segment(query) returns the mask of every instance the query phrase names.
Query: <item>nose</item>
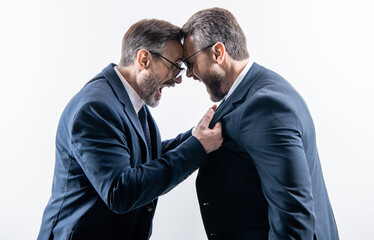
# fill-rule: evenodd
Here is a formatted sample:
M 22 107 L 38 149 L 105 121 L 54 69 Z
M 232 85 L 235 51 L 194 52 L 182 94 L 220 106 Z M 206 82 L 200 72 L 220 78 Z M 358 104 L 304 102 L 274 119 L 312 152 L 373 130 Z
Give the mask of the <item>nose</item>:
M 180 76 L 174 80 L 176 82 L 174 83 L 180 84 L 182 81 L 182 76 Z
M 193 72 L 189 69 L 187 69 L 186 74 L 186 76 L 190 78 L 194 76 Z

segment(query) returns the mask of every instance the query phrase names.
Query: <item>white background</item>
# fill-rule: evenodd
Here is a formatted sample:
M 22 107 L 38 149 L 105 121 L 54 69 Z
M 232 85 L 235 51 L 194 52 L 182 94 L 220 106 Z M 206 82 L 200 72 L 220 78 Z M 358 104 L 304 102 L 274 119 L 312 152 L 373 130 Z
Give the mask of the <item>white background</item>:
M 60 1 L 44 0 L 26 1 L 15 0 L 9 1 L 1 0 L 0 7 L 0 115 L 0 190 L 0 239 L 35 239 L 39 230 L 42 214 L 50 195 L 54 165 L 54 146 L 57 124 L 64 107 L 72 96 L 89 80 L 111 62 L 118 63 L 122 36 L 132 23 L 144 18 L 161 18 L 180 26 L 195 12 L 208 7 L 219 6 L 229 9 L 237 18 L 247 36 L 249 52 L 256 62 L 281 74 L 297 89 L 307 102 L 315 123 L 320 157 L 326 182 L 339 230 L 341 239 L 372 239 L 374 190 L 373 168 L 374 100 L 373 95 L 374 21 L 372 1 L 334 1 L 330 0 L 298 1 L 285 0 L 209 1 L 86 1 L 70 0 Z M 151 240 L 180 239 L 185 240 L 206 239 L 199 211 L 194 185 L 196 173 L 187 180 L 166 195 L 160 198 L 154 221 L 154 232 Z M 203 84 L 184 77 L 183 83 L 175 88 L 164 91 L 160 106 L 152 110 L 164 138 L 170 138 L 194 125 L 211 104 Z

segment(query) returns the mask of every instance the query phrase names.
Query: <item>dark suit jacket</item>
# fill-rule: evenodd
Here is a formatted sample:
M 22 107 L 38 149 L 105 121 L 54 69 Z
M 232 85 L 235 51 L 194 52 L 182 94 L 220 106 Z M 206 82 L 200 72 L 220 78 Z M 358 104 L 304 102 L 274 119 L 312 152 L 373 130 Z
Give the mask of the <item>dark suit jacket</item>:
M 209 239 L 241 239 L 249 240 L 272 239 L 276 240 L 285 239 L 313 239 L 314 235 L 319 239 L 338 239 L 338 233 L 322 174 L 321 167 L 316 145 L 316 139 L 314 126 L 311 116 L 305 103 L 301 97 L 287 81 L 277 74 L 259 65 L 255 62 L 243 80 L 233 93 L 218 109 L 212 121 L 211 126 L 218 121 L 222 121 L 224 142 L 221 148 L 208 155 L 208 163 L 200 168 L 196 182 L 201 212 L 206 232 Z
M 124 86 L 113 69 L 114 64 L 110 64 L 78 93 L 74 96 L 65 109 L 59 123 L 56 140 L 56 160 L 52 191 L 52 195 L 44 212 L 42 223 L 38 239 L 148 239 L 151 233 L 152 220 L 158 196 L 167 192 L 182 181 L 206 160 L 207 156 L 203 147 L 197 139 L 191 136 L 191 131 L 180 135 L 174 139 L 161 143 L 160 136 L 157 126 L 148 109 L 148 121 L 152 139 L 153 157 L 150 156 L 142 129 Z

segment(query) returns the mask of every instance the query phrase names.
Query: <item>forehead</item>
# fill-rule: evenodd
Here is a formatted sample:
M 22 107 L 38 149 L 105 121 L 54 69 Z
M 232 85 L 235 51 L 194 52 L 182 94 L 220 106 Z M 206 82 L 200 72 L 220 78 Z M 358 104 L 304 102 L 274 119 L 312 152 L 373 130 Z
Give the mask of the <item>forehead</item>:
M 195 52 L 196 52 L 194 41 L 194 37 L 191 35 L 187 36 L 184 40 L 183 49 L 184 58 L 186 58 L 190 56 Z
M 166 49 L 164 55 L 167 57 L 169 57 L 174 60 L 182 59 L 183 57 L 183 50 L 182 46 L 180 42 L 173 40 L 171 40 L 166 43 Z

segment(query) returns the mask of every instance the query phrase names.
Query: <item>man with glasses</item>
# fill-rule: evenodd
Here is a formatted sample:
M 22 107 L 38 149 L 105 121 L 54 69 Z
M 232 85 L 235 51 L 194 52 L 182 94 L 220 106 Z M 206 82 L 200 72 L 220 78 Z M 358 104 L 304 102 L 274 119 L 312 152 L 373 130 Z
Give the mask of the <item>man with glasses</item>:
M 167 192 L 181 182 L 207 160 L 207 154 L 217 149 L 223 143 L 220 122 L 212 130 L 208 127 L 216 108 L 209 109 L 195 129 L 179 135 L 174 139 L 162 142 L 157 126 L 146 105 L 153 107 L 157 106 L 160 100 L 163 88 L 181 83 L 181 75 L 184 70 L 181 66 L 183 55 L 179 28 L 165 21 L 152 19 L 136 22 L 124 35 L 122 43 L 122 53 L 119 65 L 111 64 L 84 86 L 82 90 L 73 97 L 64 110 L 59 123 L 56 139 L 56 157 L 52 191 L 52 195 L 44 212 L 38 239 L 91 239 L 149 239 L 151 232 L 157 197 Z
M 315 131 L 311 116 L 303 99 L 287 81 L 277 74 L 253 62 L 248 53 L 245 35 L 232 13 L 219 7 L 200 11 L 193 15 L 182 28 L 184 35 L 184 62 L 187 67 L 187 76 L 204 83 L 212 101 L 217 102 L 223 100 L 216 112 L 211 124 L 221 120 L 224 140 L 222 147 L 208 155 L 208 162 L 199 169 L 196 184 L 202 217 L 207 235 L 209 239 L 275 239 L 338 239 L 338 233 L 323 177 L 317 149 Z

